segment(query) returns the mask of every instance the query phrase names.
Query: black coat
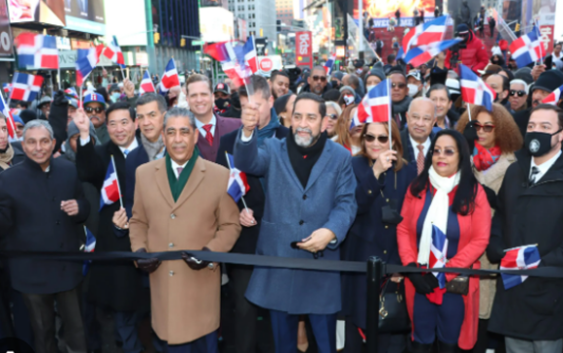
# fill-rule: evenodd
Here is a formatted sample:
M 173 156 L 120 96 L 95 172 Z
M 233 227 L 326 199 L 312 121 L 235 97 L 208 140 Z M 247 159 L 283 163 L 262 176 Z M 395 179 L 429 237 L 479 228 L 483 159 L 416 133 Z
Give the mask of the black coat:
M 397 224 L 387 223 L 382 220 L 382 208 L 391 204 L 400 215 L 404 197 L 411 182 L 417 175 L 417 169 L 411 164 L 405 164 L 401 170 L 396 173 L 392 168 L 378 179 L 375 178 L 368 159 L 362 156 L 352 157 L 352 165 L 357 183 L 355 196 L 358 206 L 357 215 L 344 243 L 341 255 L 343 260 L 366 262 L 370 256 L 377 256 L 385 263 L 401 265 L 401 260 L 399 255 L 396 234 Z M 367 297 L 366 274 L 347 274 L 343 274 L 343 302 L 342 306 L 343 314 L 350 316 L 355 325 L 362 328 L 366 328 L 366 303 Z
M 265 203 L 265 196 L 263 188 L 259 178 L 250 174 L 246 174 L 250 189 L 244 198 L 249 209 L 253 210 L 257 225 L 253 227 L 242 227 L 241 234 L 231 251 L 237 253 L 255 254 L 256 250 L 256 246 L 260 229 L 261 219 L 263 215 Z M 237 129 L 221 137 L 216 163 L 228 168 L 228 164 L 226 158 L 225 151 L 233 156 L 234 145 L 240 129 Z M 283 126 L 279 126 L 276 131 L 275 138 L 280 139 L 287 137 L 289 133 L 289 129 Z M 245 209 L 241 199 L 238 203 L 239 210 Z
M 528 187 L 529 172 L 531 167 L 531 158 L 527 152 L 521 151 L 516 153 L 517 161 L 508 168 L 498 195 L 499 208 L 495 213 L 487 255 L 492 262 L 502 259 L 504 249 L 531 244 L 538 244 L 541 260 L 540 266 L 552 266 L 563 267 L 563 154 L 535 185 Z M 507 336 L 528 340 L 555 340 L 563 338 L 563 279 L 556 279 L 529 277 L 525 282 L 505 291 L 502 280 L 497 280 L 497 289 L 488 330 Z
M 93 262 L 90 268 L 90 279 L 88 291 L 89 300 L 117 311 L 132 311 L 149 307 L 149 289 L 143 286 L 143 273 L 134 266 L 133 262 Z M 125 159 L 119 147 L 110 141 L 106 144 L 95 146 L 91 142 L 83 146 L 77 143 L 76 164 L 81 180 L 92 183 L 99 190 L 101 190 L 107 169 L 113 154 L 120 188 L 123 192 L 126 187 L 126 176 Z M 105 206 L 99 211 L 99 222 L 96 237 L 96 252 L 115 251 L 132 251 L 129 236 L 119 237 L 115 235 L 112 219 L 115 212 L 119 210 L 121 204 L 117 202 L 111 205 Z M 99 203 L 95 207 L 99 207 Z
M 416 167 L 417 163 L 416 157 L 418 154 L 413 145 L 412 147 L 411 139 L 409 138 L 409 134 L 408 129 L 405 128 L 401 133 L 401 139 L 403 150 L 403 158 Z M 431 141 L 433 140 L 436 134 L 432 131 L 429 137 Z
M 73 163 L 61 158 L 51 159 L 49 172 L 44 172 L 39 165 L 26 157 L 24 161 L 8 169 L 0 174 L 0 236 L 7 238 L 7 250 L 18 251 L 60 251 L 77 252 L 80 247 L 80 240 L 84 235 L 82 224 L 89 214 L 90 206 L 84 197 L 82 188 Z M 66 261 L 50 261 L 21 258 L 10 260 L 10 274 L 13 288 L 23 293 L 48 294 L 71 290 L 77 286 L 82 279 L 82 263 Z M 68 216 L 61 208 L 61 200 L 77 200 L 80 212 L 74 216 Z
M 516 123 L 517 124 L 522 135 L 524 137 L 526 132 L 528 123 L 529 121 L 531 108 L 527 108 L 529 109 L 522 110 L 514 113 L 513 116 Z

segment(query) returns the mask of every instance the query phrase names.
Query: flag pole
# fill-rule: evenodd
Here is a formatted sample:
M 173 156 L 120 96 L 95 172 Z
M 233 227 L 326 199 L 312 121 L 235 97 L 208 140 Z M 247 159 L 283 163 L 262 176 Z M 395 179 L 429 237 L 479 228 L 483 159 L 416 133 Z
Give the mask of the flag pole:
M 117 189 L 118 187 L 120 205 L 121 209 L 125 208 L 123 207 L 122 194 L 120 188 L 119 181 L 117 173 L 117 169 L 116 168 L 113 153 L 111 156 L 111 160 L 113 167 L 114 170 L 116 174 L 117 180 Z
M 543 43 L 541 39 L 541 34 L 539 31 L 539 24 L 537 20 L 535 22 L 536 33 L 538 37 L 539 43 L 540 41 L 540 47 L 539 45 L 540 51 L 540 65 L 543 65 L 543 56 L 542 51 Z M 549 69 L 551 69 L 550 67 Z
M 389 100 L 390 100 L 389 104 L 388 113 L 388 131 L 389 129 L 388 135 L 389 133 L 389 138 L 390 150 L 392 150 L 392 132 L 391 113 L 392 104 L 391 99 L 390 81 L 391 80 L 387 79 L 387 93 L 389 96 Z
M 80 88 L 80 96 L 79 107 L 82 108 L 83 108 L 83 86 L 81 83 Z
M 465 103 L 467 104 L 467 108 L 468 116 L 470 122 L 472 121 L 470 108 L 470 104 L 469 103 Z
M 250 214 L 246 203 L 244 199 L 244 196 L 241 196 L 241 199 L 245 209 L 248 214 Z M 225 155 L 229 169 L 232 170 L 232 169 L 228 155 L 227 151 L 225 151 Z

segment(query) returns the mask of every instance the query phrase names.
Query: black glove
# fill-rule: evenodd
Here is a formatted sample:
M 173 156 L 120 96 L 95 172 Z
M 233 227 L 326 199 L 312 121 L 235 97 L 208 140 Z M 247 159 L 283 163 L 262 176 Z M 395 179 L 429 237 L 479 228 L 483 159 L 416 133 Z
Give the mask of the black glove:
M 64 92 L 65 91 L 60 90 L 56 92 L 53 101 L 53 105 L 58 106 L 66 106 L 70 103 L 69 102 Z
M 148 259 L 140 259 L 136 260 L 138 268 L 150 274 L 151 273 L 155 271 L 160 266 L 161 262 L 158 258 L 152 258 Z M 146 248 L 142 248 L 134 252 L 138 253 L 147 253 Z
M 482 184 L 482 186 L 486 194 L 488 202 L 489 202 L 490 206 L 492 209 L 496 209 L 498 205 L 497 200 L 497 195 L 493 190 L 486 186 Z
M 439 287 L 439 282 L 436 276 L 429 272 L 423 276 L 423 278 L 426 282 L 432 289 Z
M 469 149 L 470 154 L 473 154 L 474 146 L 475 148 L 475 142 L 478 138 L 477 132 L 474 125 L 476 121 L 472 119 L 466 126 L 463 132 L 463 135 L 468 143 Z
M 183 259 L 192 270 L 200 270 L 209 266 L 210 262 L 208 261 L 200 260 L 194 256 L 186 252 L 182 252 L 182 257 Z M 203 247 L 202 251 L 210 251 L 207 247 Z
M 423 275 L 422 273 L 411 273 L 407 275 L 407 276 L 412 283 L 415 288 L 416 292 L 424 295 L 432 293 L 434 287 L 430 284 L 430 280 L 426 279 L 427 275 Z M 406 266 L 411 267 L 417 268 L 416 263 L 411 263 Z M 437 284 L 437 279 L 432 275 L 435 279 Z

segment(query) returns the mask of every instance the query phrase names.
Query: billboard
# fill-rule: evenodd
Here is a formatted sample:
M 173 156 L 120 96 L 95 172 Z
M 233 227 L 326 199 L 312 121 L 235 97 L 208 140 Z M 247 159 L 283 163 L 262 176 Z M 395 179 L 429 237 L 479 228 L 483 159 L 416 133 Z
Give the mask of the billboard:
M 66 29 L 95 34 L 101 35 L 105 35 L 105 23 L 104 0 L 59 0 L 64 2 L 64 10 L 66 14 Z M 132 9 L 128 9 L 126 13 L 121 13 L 126 18 L 128 17 Z M 124 0 L 114 1 L 116 3 L 120 3 Z
M 550 53 L 553 49 L 555 22 L 557 6 L 556 0 L 522 0 L 521 15 L 522 13 L 522 33 L 526 33 L 533 29 L 534 24 L 538 26 L 546 52 Z
M 109 43 L 112 39 L 110 34 L 115 34 L 119 45 L 122 46 L 147 46 L 147 32 L 146 21 L 138 19 L 144 19 L 146 14 L 145 11 L 144 0 L 121 0 L 117 1 L 106 1 L 104 6 L 106 15 L 105 22 L 105 28 L 107 35 L 105 39 Z M 127 13 L 127 17 L 122 15 Z
M 5 58 L 13 56 L 13 52 L 12 45 L 13 42 L 11 29 L 10 25 L 9 20 L 8 10 L 5 1 L 0 1 L 0 57 Z
M 425 17 L 434 17 L 435 0 L 354 0 L 354 11 L 353 16 L 355 20 L 359 20 L 359 1 L 363 1 L 363 13 L 367 12 L 369 18 L 372 18 L 374 23 L 373 27 L 388 27 L 388 21 L 390 17 L 395 17 L 396 10 L 399 10 L 401 17 L 401 23 L 396 25 L 403 27 L 410 27 L 414 26 L 414 19 L 413 14 L 416 9 L 419 13 L 424 10 Z
M 65 0 L 7 0 L 10 18 L 10 23 L 17 23 L 38 22 L 63 27 L 66 25 L 65 10 Z
M 307 66 L 312 69 L 313 65 L 313 52 L 312 33 L 309 31 L 301 31 L 295 33 L 295 44 L 296 48 L 295 51 L 296 59 L 295 61 L 297 66 Z
M 234 38 L 234 20 L 232 12 L 229 11 L 221 7 L 201 7 L 199 10 L 200 26 L 201 40 L 208 43 L 216 42 L 229 41 Z

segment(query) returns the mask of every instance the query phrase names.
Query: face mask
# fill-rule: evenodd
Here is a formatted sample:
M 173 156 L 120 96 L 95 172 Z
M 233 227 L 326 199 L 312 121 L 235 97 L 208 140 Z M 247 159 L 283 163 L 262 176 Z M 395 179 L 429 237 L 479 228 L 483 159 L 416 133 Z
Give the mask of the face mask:
M 113 92 L 115 93 L 112 93 L 111 97 L 113 101 L 117 101 L 120 97 L 122 95 L 118 92 Z
M 221 98 L 215 100 L 215 105 L 217 108 L 221 110 L 226 109 L 230 106 L 230 101 L 229 99 L 225 99 Z
M 368 85 L 370 86 L 366 86 L 366 90 L 368 90 L 365 92 L 369 92 L 373 87 L 374 89 L 375 85 Z
M 354 103 L 355 99 L 355 97 L 350 95 L 346 95 L 343 97 L 346 104 L 346 106 L 348 106 Z
M 410 97 L 414 97 L 418 92 L 418 86 L 414 84 L 408 84 L 408 94 Z
M 536 157 L 540 157 L 550 152 L 552 147 L 551 142 L 551 137 L 561 132 L 563 130 L 559 130 L 553 134 L 538 132 L 527 132 L 525 136 L 525 145 L 532 156 Z

